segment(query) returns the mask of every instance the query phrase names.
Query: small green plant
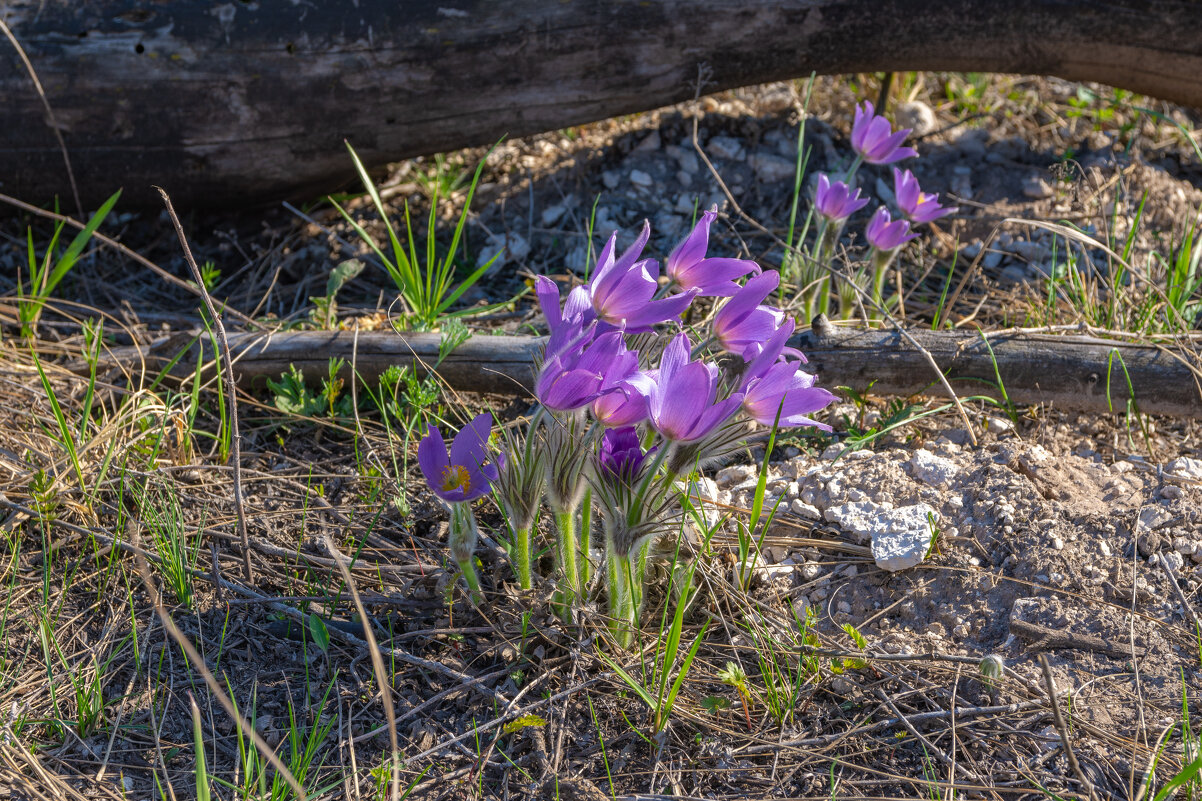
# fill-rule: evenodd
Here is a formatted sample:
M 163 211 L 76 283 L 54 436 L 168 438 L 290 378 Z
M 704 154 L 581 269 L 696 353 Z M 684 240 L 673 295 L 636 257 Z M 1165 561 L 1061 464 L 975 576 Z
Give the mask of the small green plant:
M 327 363 L 327 376 L 322 379 L 320 390 L 315 392 L 306 384 L 304 375 L 300 369 L 291 364 L 288 373 L 282 373 L 278 382 L 268 378 L 267 384 L 274 397 L 274 404 L 282 412 L 300 417 L 314 418 L 324 416 L 337 420 L 344 420 L 353 416 L 354 410 L 351 396 L 343 393 L 344 380 L 338 375 L 346 365 L 345 359 L 333 358 Z
M 733 661 L 727 661 L 726 665 L 718 674 L 718 678 L 722 683 L 735 689 L 741 702 L 745 715 L 748 731 L 752 731 L 752 724 L 749 705 L 752 697 L 747 681 L 747 677 L 743 668 Z M 714 699 L 724 701 L 726 707 L 731 703 L 726 699 Z
M 310 321 L 321 330 L 331 330 L 337 327 L 337 307 L 336 296 L 346 283 L 358 276 L 364 268 L 364 263 L 354 258 L 341 263 L 332 269 L 327 282 L 325 296 L 312 296 L 308 299 L 315 305 L 309 312 Z
M 481 161 L 473 176 L 449 246 L 440 256 L 435 231 L 440 188 L 435 181 L 426 231 L 424 254 L 420 258 L 407 202 L 404 206 L 406 245 L 402 244 L 390 220 L 378 191 L 362 162 L 348 142 L 347 146 L 359 176 L 387 230 L 390 255 L 386 254 L 379 244 L 344 208 L 331 198 L 331 202 L 374 253 L 396 286 L 405 310 L 405 320 L 409 327 L 421 330 L 435 330 L 444 318 L 476 314 L 500 306 L 476 307 L 455 312 L 448 312 L 451 306 L 489 270 L 500 254 L 496 254 L 470 273 L 458 286 L 452 288 L 457 268 L 457 259 L 470 205 L 485 163 Z
M 85 247 L 106 218 L 121 195 L 120 189 L 101 205 L 61 254 L 55 254 L 59 239 L 65 227 L 65 222 L 59 221 L 50 242 L 41 258 L 36 255 L 32 229 L 27 229 L 27 267 L 30 286 L 26 292 L 18 282 L 18 315 L 22 337 L 35 337 L 38 322 L 49 298 L 62 280 L 79 261 Z
M 204 523 L 202 518 L 195 534 L 189 535 L 180 503 L 172 485 L 168 484 L 153 491 L 145 485 L 140 494 L 140 504 L 143 523 L 149 532 L 159 558 L 156 564 L 166 585 L 178 604 L 191 609 L 194 597 L 194 581 L 191 573 L 195 570 L 203 535 Z

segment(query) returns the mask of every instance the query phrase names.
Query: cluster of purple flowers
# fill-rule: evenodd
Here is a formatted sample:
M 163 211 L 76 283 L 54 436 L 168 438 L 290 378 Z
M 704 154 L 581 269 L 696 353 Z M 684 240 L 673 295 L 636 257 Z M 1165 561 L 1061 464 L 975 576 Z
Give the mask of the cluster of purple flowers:
M 860 164 L 888 165 L 918 155 L 913 148 L 901 146 L 910 131 L 905 128 L 894 132 L 886 118 L 876 114 L 872 102 L 865 102 L 856 108 L 851 140 L 857 159 L 841 180 L 819 173 L 813 207 L 819 220 L 819 232 L 810 261 L 814 269 L 802 272 L 802 294 L 808 295 L 806 306 L 810 316 L 825 311 L 829 286 L 823 265 L 831 264 L 835 245 L 847 220 L 869 203 L 854 186 L 853 177 Z M 922 192 L 913 172 L 893 167 L 895 206 L 901 217 L 895 219 L 885 204 L 878 207 L 865 227 L 864 236 L 871 248 L 873 301 L 882 302 L 880 295 L 884 274 L 899 248 L 918 237 L 911 226 L 928 223 L 955 212 L 957 208 L 941 206 L 936 196 Z
M 419 462 L 434 492 L 450 505 L 464 505 L 496 485 L 505 510 L 531 509 L 532 504 L 505 495 L 535 491 L 542 495 L 556 522 L 559 599 L 565 604 L 589 596 L 593 564 L 606 561 L 611 616 L 624 624 L 614 631 L 622 642 L 636 620 L 648 544 L 682 518 L 675 478 L 746 439 L 755 425 L 830 428 L 810 417 L 836 399 L 801 368 L 805 359 L 786 344 L 794 329 L 793 320 L 768 301 L 779 288 L 780 275 L 745 259 L 708 256 L 710 231 L 718 210 L 706 211 L 688 235 L 669 253 L 661 281 L 659 261 L 642 256 L 651 232 L 645 223 L 636 241 L 618 256 L 615 233 L 600 252 L 591 280 L 563 295 L 552 280 L 540 276 L 534 289 L 550 330 L 534 386 L 540 408 L 524 440 L 545 451 L 537 466 L 529 466 L 531 447 L 505 453 L 490 464 L 484 448 L 490 419 L 481 415 L 457 436 L 448 456 L 440 434 L 433 428 L 419 449 Z M 533 515 L 509 513 L 517 542 L 528 542 Z M 518 548 L 512 553 L 522 586 L 531 584 L 530 555 Z M 605 535 L 604 549 L 592 549 L 589 529 L 598 516 Z M 546 472 L 538 481 L 508 480 L 526 468 Z M 686 329 L 681 317 L 688 311 L 700 322 Z M 714 300 L 697 306 L 699 297 Z

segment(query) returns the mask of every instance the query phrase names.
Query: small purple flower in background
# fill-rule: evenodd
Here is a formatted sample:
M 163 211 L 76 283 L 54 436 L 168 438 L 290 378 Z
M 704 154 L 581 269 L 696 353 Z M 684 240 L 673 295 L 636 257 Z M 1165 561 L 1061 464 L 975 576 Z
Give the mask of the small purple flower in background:
M 771 426 L 775 423 L 782 428 L 813 426 L 828 431 L 832 430 L 830 426 L 815 421 L 806 416 L 824 408 L 838 398 L 826 389 L 813 386 L 817 378 L 801 370 L 798 361 L 781 361 L 771 366 L 762 375 L 747 382 L 742 408 L 750 418 L 763 425 Z
M 911 233 L 909 221 L 904 220 L 892 221 L 888 211 L 882 206 L 876 211 L 866 227 L 865 235 L 870 244 L 879 251 L 892 251 L 909 241 L 917 238 L 919 234 Z
M 894 133 L 888 120 L 876 114 L 872 103 L 867 101 L 860 105 L 857 104 L 851 138 L 851 142 L 854 149 L 865 162 L 881 165 L 888 164 L 907 158 L 917 156 L 917 151 L 910 147 L 900 146 L 912 129 L 901 129 Z
M 597 421 L 607 428 L 619 428 L 628 427 L 647 419 L 647 384 L 633 380 L 626 380 L 618 388 L 595 399 L 592 405 L 593 414 Z
M 655 449 L 644 452 L 637 430 L 633 426 L 606 430 L 602 436 L 598 456 L 598 462 L 603 474 L 620 481 L 631 482 L 637 475 L 646 459 Z
M 902 171 L 893 167 L 896 199 L 899 207 L 905 216 L 914 224 L 923 224 L 956 212 L 959 207 L 945 207 L 939 204 L 937 196 L 922 192 L 917 180 L 910 170 Z
M 718 214 L 716 206 L 705 213 L 687 237 L 677 245 L 666 261 L 665 272 L 674 285 L 685 291 L 697 290 L 697 296 L 714 296 L 727 297 L 737 293 L 739 286 L 732 280 L 752 272 L 758 274 L 762 271 L 754 261 L 731 258 L 706 258 L 708 243 L 709 229 Z
M 769 294 L 776 290 L 779 284 L 779 272 L 769 271 L 751 279 L 718 310 L 713 323 L 713 331 L 719 343 L 725 351 L 743 356 L 746 361 L 750 361 L 777 330 L 784 320 L 784 314 L 778 309 L 762 304 Z
M 841 222 L 868 204 L 868 199 L 860 197 L 860 191 L 858 187 L 853 194 L 847 184 L 841 181 L 831 182 L 826 174 L 820 172 L 815 197 L 815 208 L 821 216 L 832 222 Z
M 488 493 L 492 483 L 498 480 L 498 465 L 484 465 L 488 458 L 487 443 L 492 424 L 492 414 L 482 412 L 456 435 L 451 446 L 449 458 L 443 437 L 435 426 L 430 425 L 418 448 L 418 463 L 432 491 L 440 498 L 450 503 L 469 502 Z
M 646 331 L 655 324 L 675 318 L 685 310 L 697 293 L 693 291 L 680 295 L 659 300 L 652 300 L 658 288 L 658 263 L 653 259 L 637 260 L 650 236 L 650 226 L 646 221 L 639 237 L 618 259 L 614 259 L 616 232 L 612 235 L 598 258 L 598 267 L 587 287 L 592 307 L 598 319 L 611 326 L 630 332 Z
M 571 411 L 582 407 L 616 388 L 636 371 L 638 366 L 638 354 L 626 348 L 620 331 L 610 331 L 597 337 L 584 348 L 574 347 L 548 358 L 540 371 L 536 385 L 536 395 L 543 406 L 554 411 Z
M 690 361 L 691 343 L 686 333 L 681 333 L 674 338 L 664 350 L 658 374 L 650 388 L 648 399 L 648 411 L 652 426 L 667 440 L 673 442 L 689 442 L 703 438 L 729 418 L 742 402 L 743 396 L 737 393 L 721 401 L 716 401 L 718 385 L 718 370 L 714 364 Z

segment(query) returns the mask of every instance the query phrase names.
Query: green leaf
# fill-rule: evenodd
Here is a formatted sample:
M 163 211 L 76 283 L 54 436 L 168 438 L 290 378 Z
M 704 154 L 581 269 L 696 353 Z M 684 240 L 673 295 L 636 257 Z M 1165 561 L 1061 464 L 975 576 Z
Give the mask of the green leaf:
M 327 281 L 326 294 L 327 298 L 333 298 L 347 282 L 358 276 L 364 270 L 364 263 L 356 259 L 350 259 L 340 263 L 331 272 Z
M 330 643 L 330 636 L 324 620 L 315 613 L 310 613 L 308 617 L 308 627 L 315 643 L 323 653 L 327 653 Z

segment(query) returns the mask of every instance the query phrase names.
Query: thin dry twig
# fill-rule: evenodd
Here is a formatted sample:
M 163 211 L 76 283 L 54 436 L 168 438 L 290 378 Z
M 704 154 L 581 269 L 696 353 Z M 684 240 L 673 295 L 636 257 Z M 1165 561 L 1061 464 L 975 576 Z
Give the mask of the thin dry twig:
M 84 213 L 76 181 L 66 145 L 58 122 L 52 106 L 49 102 L 36 71 L 26 53 L 9 26 L 0 17 L 0 32 L 4 33 L 14 48 L 30 76 L 32 82 L 46 112 L 48 125 L 52 130 L 58 142 L 64 161 L 79 219 L 83 219 Z
M 214 325 L 222 352 L 222 360 L 226 381 L 232 444 L 230 459 L 233 475 L 233 488 L 239 533 L 243 552 L 244 577 L 248 584 L 253 584 L 253 574 L 241 476 L 241 445 L 235 381 L 231 351 L 223 322 L 206 288 L 200 271 L 191 251 L 181 224 L 168 195 L 162 188 L 156 187 L 162 197 L 201 295 Z
M 1054 724 L 1059 734 L 1070 768 L 1084 787 L 1091 801 L 1098 801 L 1096 792 L 1092 783 L 1085 774 L 1078 761 L 1072 746 L 1070 736 L 1059 707 L 1058 694 L 1046 654 L 1040 652 L 1038 656 L 1051 705 Z

